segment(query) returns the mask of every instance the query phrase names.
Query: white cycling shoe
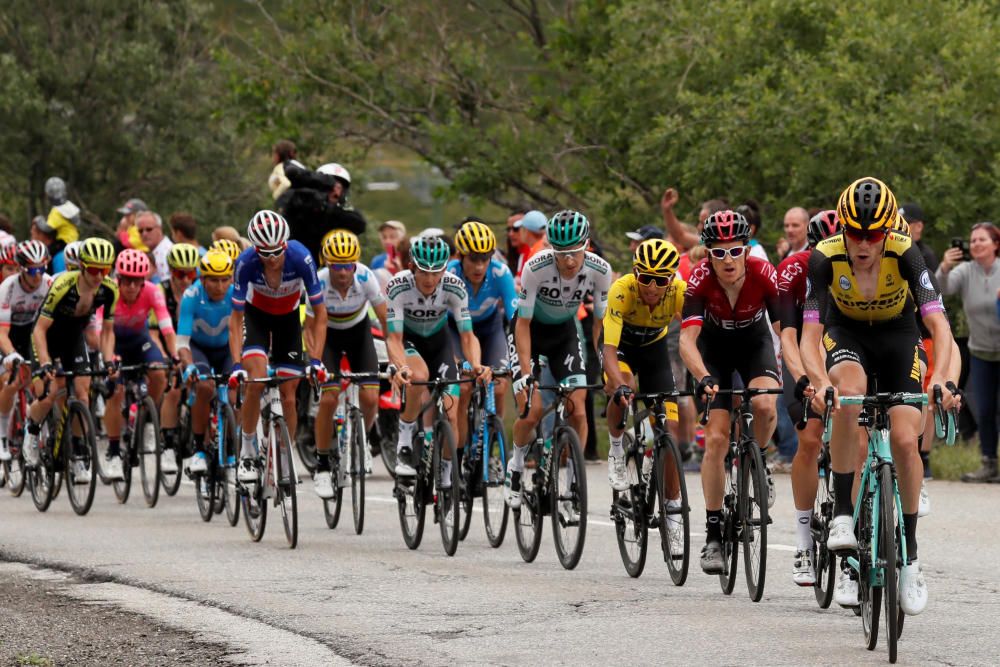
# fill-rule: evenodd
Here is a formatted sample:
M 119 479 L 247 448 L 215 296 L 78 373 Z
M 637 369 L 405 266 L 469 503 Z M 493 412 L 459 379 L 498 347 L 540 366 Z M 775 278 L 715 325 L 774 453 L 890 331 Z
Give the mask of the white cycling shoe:
M 120 455 L 115 455 L 107 458 L 104 464 L 104 468 L 105 476 L 110 480 L 115 481 L 124 480 L 124 475 L 123 462 Z
M 504 488 L 504 497 L 505 501 L 510 508 L 515 510 L 521 508 L 521 480 L 522 472 L 508 469 L 506 473 Z
M 34 435 L 29 432 L 25 436 L 22 448 L 22 455 L 26 466 L 30 468 L 36 467 L 40 461 L 38 447 L 39 435 Z
M 767 486 L 768 500 L 768 509 L 773 508 L 776 500 L 776 489 L 771 468 L 767 465 L 764 466 L 765 480 Z
M 796 585 L 806 587 L 814 585 L 816 580 L 814 567 L 812 561 L 812 554 L 810 550 L 797 550 L 794 557 L 792 575 L 793 581 Z
M 89 485 L 92 478 L 92 469 L 83 461 L 75 461 L 72 463 L 73 471 L 73 482 L 78 485 Z
M 857 551 L 858 547 L 857 539 L 854 533 L 853 517 L 850 515 L 839 515 L 832 518 L 829 527 L 829 533 L 827 543 L 828 550 L 834 553 L 840 553 Z
M 196 452 L 191 459 L 188 466 L 188 470 L 190 474 L 203 474 L 207 473 L 207 462 L 205 452 Z
M 237 478 L 239 482 L 246 484 L 256 483 L 259 479 L 258 469 L 254 458 L 247 457 L 242 459 L 237 471 Z
M 927 479 L 923 479 L 921 485 L 918 510 L 918 517 L 923 517 L 928 516 L 931 512 L 931 503 L 928 492 L 926 487 Z
M 609 455 L 608 460 L 608 476 L 611 487 L 616 491 L 622 492 L 629 489 L 629 485 L 627 477 L 626 462 L 624 454 L 620 456 Z
M 161 454 L 161 461 L 160 465 L 162 474 L 173 474 L 178 471 L 176 450 L 172 448 L 165 448 Z
M 860 606 L 858 582 L 852 578 L 850 568 L 842 568 L 838 574 L 838 578 L 834 592 L 834 601 L 842 607 L 849 608 Z
M 917 560 L 913 560 L 907 565 L 901 568 L 899 578 L 899 600 L 900 606 L 904 613 L 911 616 L 921 614 L 925 609 L 928 602 L 928 591 L 925 580 Z
M 0 462 L 9 462 L 12 458 L 9 448 L 5 439 L 0 439 Z
M 667 526 L 667 538 L 670 555 L 673 560 L 678 560 L 683 559 L 684 541 L 684 537 L 683 524 L 678 520 L 668 517 L 666 524 Z
M 333 498 L 335 494 L 332 481 L 332 475 L 330 471 L 316 471 L 314 479 L 314 490 L 317 496 L 324 500 L 328 500 Z

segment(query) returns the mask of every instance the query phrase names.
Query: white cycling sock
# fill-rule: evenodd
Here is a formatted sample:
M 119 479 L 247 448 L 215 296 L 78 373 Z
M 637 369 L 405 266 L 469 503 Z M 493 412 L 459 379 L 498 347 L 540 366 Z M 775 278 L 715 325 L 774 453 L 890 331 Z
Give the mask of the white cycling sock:
M 413 421 L 407 422 L 400 418 L 399 425 L 399 431 L 397 445 L 397 452 L 405 446 L 411 446 L 413 438 L 413 434 L 416 423 Z
M 512 456 L 509 463 L 509 470 L 518 472 L 522 472 L 524 468 L 524 463 L 528 448 L 528 445 L 520 446 L 515 444 L 514 447 Z
M 0 413 L 0 436 L 5 440 L 7 439 L 9 430 L 10 414 L 12 413 L 9 412 L 5 413 Z
M 255 433 L 248 433 L 242 430 L 241 435 L 241 458 L 253 458 L 257 456 L 256 448 L 254 443 L 256 435 Z
M 442 463 L 441 476 L 442 480 L 447 480 L 447 484 L 444 485 L 446 489 L 450 484 L 450 480 L 452 469 L 452 460 L 443 460 Z
M 610 448 L 609 455 L 618 458 L 624 457 L 624 452 L 622 444 L 623 440 L 624 432 L 616 437 L 609 434 Z
M 682 524 L 681 514 L 667 514 L 667 521 L 676 526 L 681 526 Z M 667 507 L 670 509 L 677 509 L 681 507 L 681 498 L 667 500 Z
M 813 513 L 813 509 L 795 511 L 797 527 L 797 548 L 800 550 L 810 550 L 812 547 L 811 520 Z

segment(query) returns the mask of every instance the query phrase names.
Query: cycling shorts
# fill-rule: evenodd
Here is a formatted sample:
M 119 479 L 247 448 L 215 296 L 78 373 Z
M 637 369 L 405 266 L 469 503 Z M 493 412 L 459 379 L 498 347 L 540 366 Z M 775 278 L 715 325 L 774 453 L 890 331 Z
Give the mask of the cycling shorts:
M 115 343 L 115 354 L 120 357 L 122 365 L 129 366 L 144 363 L 161 363 L 165 361 L 165 357 L 158 346 L 154 343 L 148 331 L 131 336 L 116 336 Z
M 482 365 L 497 368 L 507 368 L 509 359 L 507 335 L 503 325 L 503 316 L 497 309 L 492 316 L 478 323 L 473 323 L 473 333 L 480 343 Z M 449 318 L 448 329 L 454 350 L 459 360 L 465 361 L 461 346 L 460 337 L 453 320 Z
M 919 361 L 918 333 L 915 326 L 909 327 L 888 326 L 884 327 L 853 327 L 835 324 L 828 328 L 823 337 L 822 342 L 827 352 L 826 365 L 828 370 L 843 362 L 859 363 L 868 375 L 870 388 L 873 377 L 877 377 L 877 390 L 881 392 L 921 392 L 922 388 Z
M 571 320 L 558 324 L 545 324 L 533 319 L 530 324 L 532 361 L 533 371 L 537 377 L 540 370 L 539 357 L 546 357 L 553 377 L 559 384 L 569 386 L 581 386 L 587 384 L 585 359 L 582 337 L 579 335 L 575 320 Z
M 378 372 L 378 360 L 371 331 L 371 323 L 367 314 L 361 321 L 347 329 L 340 330 L 328 329 L 323 354 L 323 362 L 331 376 L 340 371 L 342 358 L 346 358 L 352 373 L 370 373 L 374 374 Z M 379 380 L 374 378 L 360 381 L 359 386 L 378 386 Z M 324 391 L 339 385 L 339 383 L 332 380 L 324 385 Z
M 668 352 L 668 339 L 664 337 L 646 345 L 638 346 L 622 343 L 617 349 L 617 357 L 619 368 L 622 372 L 638 376 L 638 388 L 640 393 L 672 392 L 675 388 L 675 381 L 670 364 L 666 363 Z M 676 399 L 666 402 L 668 419 L 677 420 Z
M 770 335 L 746 336 L 736 340 L 731 337 L 718 337 L 706 336 L 704 328 L 698 339 L 698 347 L 705 365 L 710 375 L 716 378 L 720 389 L 740 388 L 737 383 L 741 380 L 744 386 L 749 386 L 753 379 L 760 377 L 769 377 L 780 385 L 781 380 L 775 355 L 773 343 Z M 717 395 L 710 405 L 710 409 L 718 409 L 729 410 L 732 405 L 731 397 Z
M 25 359 L 30 359 L 32 351 L 32 331 L 35 323 L 22 326 L 11 326 L 8 331 L 9 338 L 15 351 Z
M 445 327 L 427 337 L 404 332 L 404 346 L 407 356 L 420 356 L 428 368 L 430 380 L 440 379 L 453 380 L 459 379 L 459 372 L 450 338 Z M 459 391 L 459 385 L 455 384 L 450 387 L 447 393 L 458 396 Z
M 920 339 L 919 350 L 920 359 L 923 361 L 926 369 L 922 383 L 923 391 L 927 391 L 930 379 L 934 372 L 934 348 L 933 339 L 928 337 Z
M 305 355 L 303 349 L 300 315 L 297 309 L 287 314 L 277 315 L 271 314 L 257 308 L 248 302 L 244 311 L 244 336 L 243 359 L 256 356 L 266 358 L 279 375 L 299 375 L 305 366 Z
M 198 369 L 199 373 L 205 375 L 215 374 L 220 375 L 227 375 L 231 373 L 233 364 L 228 346 L 214 347 L 203 347 L 190 340 L 190 350 L 194 364 Z
M 77 336 L 70 336 L 65 333 L 56 332 L 54 327 L 50 327 L 46 333 L 47 349 L 52 360 L 59 363 L 64 370 L 78 372 L 89 370 L 89 360 L 86 345 L 82 331 Z M 40 364 L 32 344 L 31 357 L 33 370 L 37 370 Z

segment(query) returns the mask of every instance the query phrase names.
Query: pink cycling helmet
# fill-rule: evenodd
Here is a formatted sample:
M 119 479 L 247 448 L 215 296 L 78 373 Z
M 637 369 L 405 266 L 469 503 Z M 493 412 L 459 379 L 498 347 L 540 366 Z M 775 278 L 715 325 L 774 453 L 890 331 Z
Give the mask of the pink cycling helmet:
M 132 277 L 145 278 L 149 276 L 151 269 L 151 264 L 147 255 L 139 250 L 131 249 L 125 249 L 119 255 L 116 262 L 116 272 L 121 277 Z

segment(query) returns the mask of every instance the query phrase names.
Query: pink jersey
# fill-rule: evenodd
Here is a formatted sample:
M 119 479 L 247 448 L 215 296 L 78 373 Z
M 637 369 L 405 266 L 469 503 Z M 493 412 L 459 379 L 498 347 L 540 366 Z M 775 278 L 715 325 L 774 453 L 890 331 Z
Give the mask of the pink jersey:
M 150 312 L 154 313 L 159 324 L 160 331 L 164 333 L 173 333 L 173 325 L 166 304 L 163 291 L 153 283 L 146 280 L 136 300 L 128 304 L 121 295 L 115 308 L 114 321 L 114 330 L 117 338 L 129 338 L 148 333 L 148 324 Z

